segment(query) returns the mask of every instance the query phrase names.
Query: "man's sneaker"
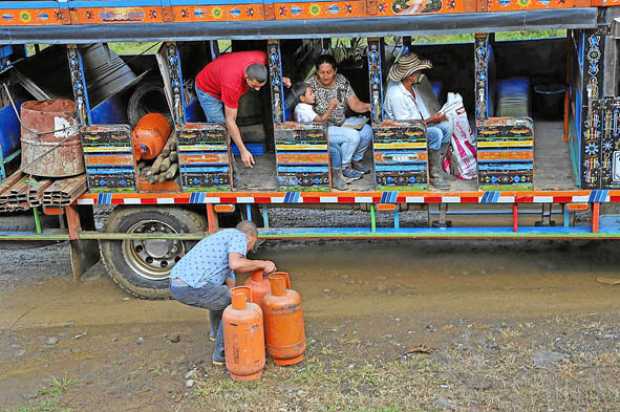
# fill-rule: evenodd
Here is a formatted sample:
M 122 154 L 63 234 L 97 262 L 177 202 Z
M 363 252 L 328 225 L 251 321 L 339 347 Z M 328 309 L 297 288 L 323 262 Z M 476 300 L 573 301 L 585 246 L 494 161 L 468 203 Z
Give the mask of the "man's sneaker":
M 352 161 L 352 168 L 357 171 L 363 173 L 361 174 L 366 174 L 370 172 L 371 169 L 363 164 L 361 161 Z
M 360 179 L 363 177 L 363 173 L 350 167 L 348 167 L 342 169 L 342 173 L 344 177 L 349 179 L 356 180 Z
M 213 354 L 212 359 L 212 364 L 215 366 L 224 366 L 225 364 L 225 358 L 224 354 L 220 355 Z
M 215 336 L 211 334 L 209 335 L 209 339 L 211 342 L 215 342 L 216 340 Z

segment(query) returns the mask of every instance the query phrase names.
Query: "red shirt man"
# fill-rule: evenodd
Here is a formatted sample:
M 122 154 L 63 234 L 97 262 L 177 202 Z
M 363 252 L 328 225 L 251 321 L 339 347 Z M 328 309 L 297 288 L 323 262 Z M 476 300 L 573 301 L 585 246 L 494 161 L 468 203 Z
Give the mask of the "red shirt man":
M 252 167 L 255 163 L 252 154 L 248 151 L 243 142 L 236 121 L 239 98 L 251 88 L 258 91 L 265 85 L 268 79 L 268 73 L 266 68 L 267 56 L 264 51 L 244 51 L 225 54 L 220 56 L 205 66 L 196 77 L 196 94 L 209 123 L 224 123 L 233 141 L 239 149 L 242 162 L 248 167 Z M 283 83 L 286 87 L 290 87 L 290 79 L 283 77 Z
M 247 92 L 249 88 L 260 90 L 266 83 L 268 78 L 266 66 L 267 58 L 266 53 L 261 51 L 245 51 L 225 54 L 220 56 L 205 66 L 196 77 L 196 94 L 209 123 L 224 123 L 233 141 L 239 149 L 242 162 L 248 167 L 252 167 L 255 163 L 252 155 L 247 149 L 242 141 L 239 129 L 236 123 L 238 104 L 240 97 Z
M 223 102 L 226 107 L 234 108 L 238 108 L 238 102 L 240 97 L 248 91 L 249 86 L 246 80 L 246 69 L 253 64 L 259 64 L 265 66 L 267 63 L 267 57 L 265 52 L 259 51 L 244 51 L 221 55 L 202 69 L 196 77 L 196 86 L 205 92 Z

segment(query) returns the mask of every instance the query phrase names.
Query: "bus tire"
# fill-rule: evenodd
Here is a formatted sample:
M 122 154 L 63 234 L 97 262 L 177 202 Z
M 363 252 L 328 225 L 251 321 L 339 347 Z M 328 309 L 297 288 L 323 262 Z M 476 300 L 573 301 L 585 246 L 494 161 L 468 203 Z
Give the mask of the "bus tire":
M 145 299 L 164 299 L 169 298 L 169 271 L 176 263 L 197 241 L 161 240 L 101 240 L 99 243 L 102 260 L 112 280 L 125 291 L 134 296 Z M 115 209 L 110 216 L 106 225 L 105 231 L 116 233 L 182 233 L 203 232 L 207 226 L 205 217 L 192 211 L 176 207 L 124 207 Z

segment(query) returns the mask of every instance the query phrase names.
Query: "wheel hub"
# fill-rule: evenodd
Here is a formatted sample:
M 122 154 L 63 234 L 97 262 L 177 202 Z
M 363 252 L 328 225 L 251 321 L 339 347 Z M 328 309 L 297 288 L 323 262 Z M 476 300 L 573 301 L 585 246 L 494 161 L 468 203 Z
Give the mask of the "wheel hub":
M 157 239 L 158 240 L 147 240 L 143 242 L 145 252 L 153 258 L 162 258 L 166 257 L 170 255 L 172 251 L 174 242 L 173 241 Z
M 144 278 L 150 280 L 162 280 L 168 278 L 170 270 L 174 265 L 185 253 L 185 248 L 183 242 L 178 240 L 152 239 L 146 240 L 127 240 L 123 241 L 123 253 L 128 263 L 134 271 Z M 133 225 L 128 231 L 128 233 L 143 233 L 147 234 L 164 233 L 178 233 L 173 227 L 164 222 L 153 220 L 144 220 Z

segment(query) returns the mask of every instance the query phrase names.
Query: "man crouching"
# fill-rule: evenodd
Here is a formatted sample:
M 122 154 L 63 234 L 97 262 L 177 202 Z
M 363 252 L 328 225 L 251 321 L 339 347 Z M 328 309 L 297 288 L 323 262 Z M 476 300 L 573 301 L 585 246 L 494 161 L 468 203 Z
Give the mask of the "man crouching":
M 257 229 L 254 223 L 247 221 L 242 221 L 233 229 L 227 229 L 221 230 L 207 237 L 194 246 L 171 270 L 170 279 L 170 291 L 173 298 L 187 305 L 208 309 L 211 323 L 211 339 L 215 338 L 215 348 L 212 359 L 214 365 L 223 365 L 225 360 L 224 347 L 223 327 L 221 322 L 223 311 L 231 302 L 230 288 L 235 286 L 236 279 L 235 272 L 244 273 L 262 269 L 266 273 L 274 272 L 277 268 L 273 262 L 265 260 L 253 260 L 246 258 L 246 254 L 253 249 L 257 239 Z

